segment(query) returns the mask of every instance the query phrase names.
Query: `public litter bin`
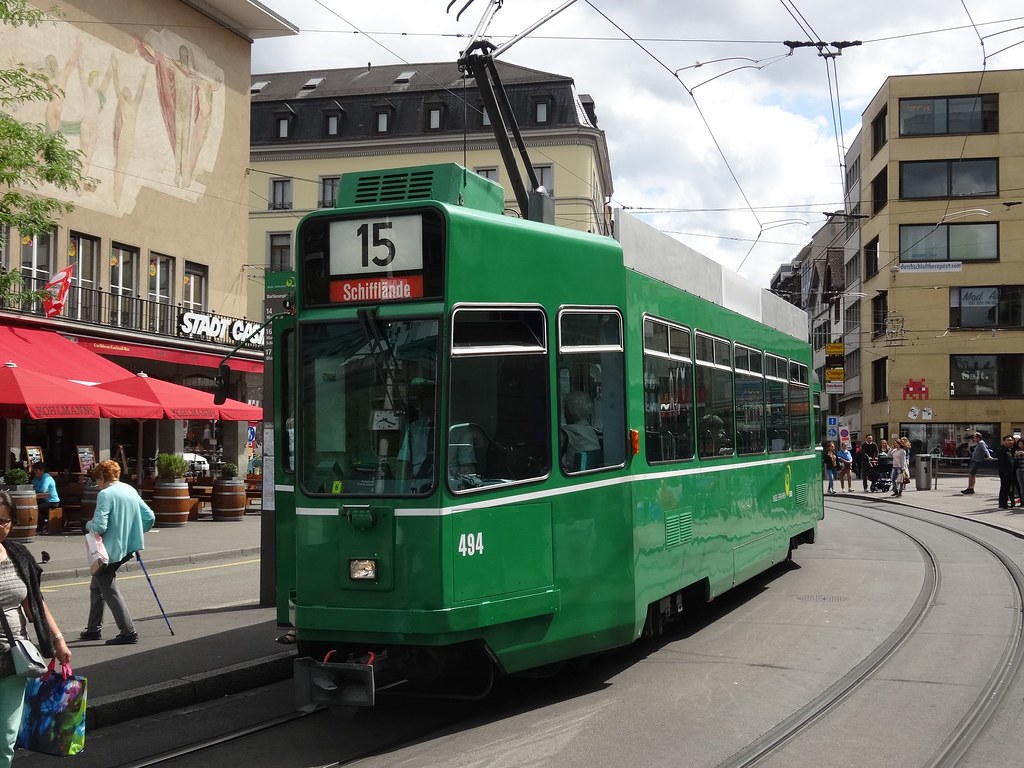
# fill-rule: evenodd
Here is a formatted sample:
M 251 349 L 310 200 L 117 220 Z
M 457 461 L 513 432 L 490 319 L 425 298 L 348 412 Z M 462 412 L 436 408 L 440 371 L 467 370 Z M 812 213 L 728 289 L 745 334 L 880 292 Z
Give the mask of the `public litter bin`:
M 932 466 L 931 461 L 932 457 L 929 453 L 924 455 L 919 455 L 914 457 L 916 481 L 916 490 L 930 490 L 932 481 Z

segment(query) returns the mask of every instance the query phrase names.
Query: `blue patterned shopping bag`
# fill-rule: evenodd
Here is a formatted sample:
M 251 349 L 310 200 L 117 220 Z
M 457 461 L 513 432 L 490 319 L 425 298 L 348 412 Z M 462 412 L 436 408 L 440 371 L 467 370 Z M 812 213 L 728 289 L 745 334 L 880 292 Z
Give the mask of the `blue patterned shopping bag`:
M 69 665 L 63 665 L 60 672 L 55 671 L 55 659 L 50 661 L 48 672 L 40 677 L 27 681 L 21 728 L 17 740 L 17 747 L 36 752 L 60 756 L 76 755 L 84 749 L 86 717 L 87 679 L 73 674 Z

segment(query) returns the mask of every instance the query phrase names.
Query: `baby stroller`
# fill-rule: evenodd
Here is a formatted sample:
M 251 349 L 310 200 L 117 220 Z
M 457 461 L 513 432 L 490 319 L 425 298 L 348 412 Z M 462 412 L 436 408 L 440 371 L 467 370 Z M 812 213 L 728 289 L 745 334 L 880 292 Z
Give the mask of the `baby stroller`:
M 886 492 L 890 490 L 891 484 L 892 462 L 890 457 L 882 455 L 870 462 L 868 476 L 870 483 L 870 492 Z

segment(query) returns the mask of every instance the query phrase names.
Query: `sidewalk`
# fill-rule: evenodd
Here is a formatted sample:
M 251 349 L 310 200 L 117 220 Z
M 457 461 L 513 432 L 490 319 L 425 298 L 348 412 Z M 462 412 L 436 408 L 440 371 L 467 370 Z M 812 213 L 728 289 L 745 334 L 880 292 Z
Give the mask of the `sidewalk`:
M 62 626 L 73 652 L 88 646 L 88 653 L 77 652 L 73 670 L 89 679 L 88 726 L 91 730 L 290 678 L 295 651 L 273 642 L 278 633 L 275 610 L 254 605 L 171 614 L 174 636 L 165 631 L 147 633 L 139 645 L 108 647 L 100 643 L 82 643 L 76 639 L 81 627 Z M 153 528 L 146 536 L 146 548 L 142 554 L 147 570 L 260 555 L 261 515 L 249 513 L 239 522 L 215 522 L 207 516 L 179 528 Z M 89 578 L 82 534 L 37 536 L 26 545 L 43 567 L 43 589 L 54 582 Z M 141 573 L 138 563 L 134 560 L 122 566 L 122 573 Z M 42 565 L 44 551 L 50 560 Z
M 296 650 L 273 642 L 278 633 L 274 608 L 234 607 L 173 614 L 174 637 L 164 632 L 147 633 L 140 645 L 112 647 L 89 643 L 88 661 L 74 670 L 89 679 L 89 729 L 95 729 L 290 678 Z M 154 528 L 147 536 L 143 557 L 148 569 L 259 555 L 261 515 L 248 513 L 241 522 L 194 521 L 181 528 Z M 998 510 L 998 477 L 978 476 L 975 495 L 961 495 L 967 479 L 961 476 L 943 476 L 933 490 L 917 491 L 913 480 L 900 499 L 885 493 L 863 494 L 859 480 L 854 481 L 854 492 L 837 494 L 835 498 L 857 498 L 881 504 L 901 504 L 967 518 L 1000 527 L 1024 538 L 1024 509 Z M 55 581 L 89 577 L 81 534 L 36 537 L 27 546 L 41 563 L 44 550 L 51 558 L 44 566 L 44 586 Z M 75 651 L 78 627 L 64 627 Z M 139 572 L 135 561 L 125 565 L 126 573 Z
M 932 490 L 916 491 L 916 482 L 913 478 L 900 498 L 892 497 L 890 492 L 866 493 L 862 491 L 861 481 L 854 478 L 852 494 L 837 492 L 835 496 L 826 495 L 826 501 L 831 498 L 839 499 L 855 497 L 876 502 L 888 502 L 927 509 L 935 512 L 967 518 L 988 525 L 1001 528 L 1024 538 L 1024 507 L 1016 506 L 1008 510 L 998 509 L 999 478 L 991 475 L 977 475 L 974 495 L 965 495 L 960 492 L 967 487 L 966 474 L 937 477 L 937 489 L 934 481 Z

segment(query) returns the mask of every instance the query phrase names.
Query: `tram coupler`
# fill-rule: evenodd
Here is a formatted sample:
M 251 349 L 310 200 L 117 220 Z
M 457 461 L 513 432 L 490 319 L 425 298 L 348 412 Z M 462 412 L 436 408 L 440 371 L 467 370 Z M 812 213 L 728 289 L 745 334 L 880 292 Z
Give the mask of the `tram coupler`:
M 320 707 L 336 708 L 357 707 L 373 707 L 375 702 L 374 668 L 371 663 L 319 661 L 310 657 L 299 657 L 294 660 L 294 677 L 296 705 L 300 711 L 311 712 Z

